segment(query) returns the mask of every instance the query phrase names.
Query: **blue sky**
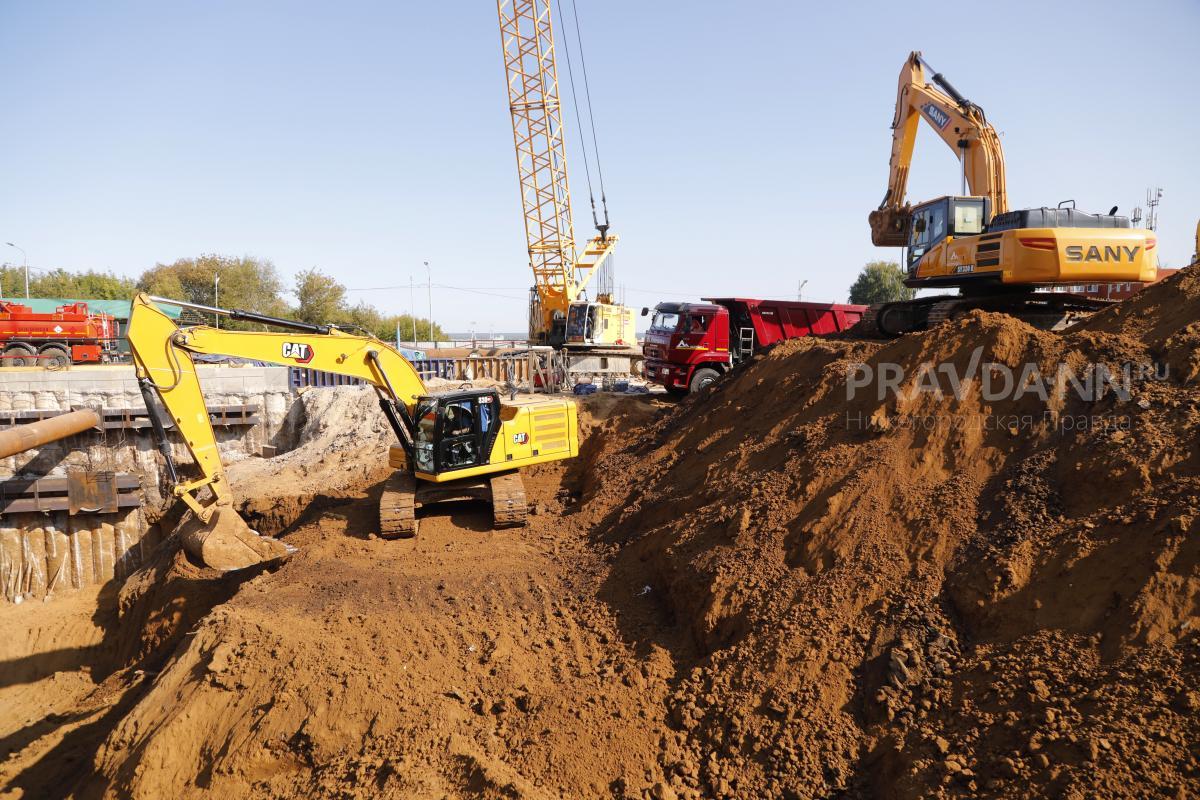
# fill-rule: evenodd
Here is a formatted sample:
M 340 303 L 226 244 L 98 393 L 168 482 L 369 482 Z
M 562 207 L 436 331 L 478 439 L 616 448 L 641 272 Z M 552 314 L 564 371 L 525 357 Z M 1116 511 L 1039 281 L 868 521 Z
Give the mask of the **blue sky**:
M 434 289 L 434 316 L 453 329 L 523 330 L 529 281 L 494 3 L 141 2 L 45 3 L 0 0 L 0 240 L 21 244 L 35 267 L 99 268 L 134 275 L 156 263 L 207 252 L 270 258 L 285 277 L 315 265 L 386 311 L 408 311 L 409 290 L 374 289 L 424 281 L 422 261 L 431 261 L 434 284 L 471 287 L 489 294 Z M 613 226 L 623 239 L 614 264 L 631 306 L 704 295 L 792 296 L 804 279 L 806 299 L 841 300 L 862 263 L 895 252 L 872 247 L 866 217 L 884 194 L 897 72 L 908 51 L 915 48 L 987 112 L 1004 142 L 1013 207 L 1051 205 L 1072 197 L 1082 209 L 1130 211 L 1151 184 L 1164 187 L 1159 229 L 1162 262 L 1179 266 L 1189 258 L 1200 205 L 1200 50 L 1200 2 L 1045 3 L 953 6 L 942 3 L 659 2 L 578 0 Z M 929 130 L 921 130 L 909 192 L 917 200 L 958 191 L 958 163 Z M 578 237 L 590 233 L 582 163 L 575 145 L 571 162 Z M 20 262 L 20 254 L 1 245 L 0 260 Z M 577 146 L 578 120 L 568 115 L 569 136 Z

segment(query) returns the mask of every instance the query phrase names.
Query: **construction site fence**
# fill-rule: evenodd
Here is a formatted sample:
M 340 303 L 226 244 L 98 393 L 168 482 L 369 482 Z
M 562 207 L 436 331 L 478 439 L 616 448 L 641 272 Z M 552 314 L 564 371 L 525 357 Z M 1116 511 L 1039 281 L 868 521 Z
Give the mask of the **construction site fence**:
M 412 365 L 423 380 L 436 379 L 467 382 L 482 379 L 519 384 L 530 381 L 531 368 L 527 357 L 511 357 L 430 358 L 412 361 Z M 332 373 L 292 366 L 289 370 L 289 385 L 294 389 L 313 387 L 327 387 L 362 384 L 363 380 Z

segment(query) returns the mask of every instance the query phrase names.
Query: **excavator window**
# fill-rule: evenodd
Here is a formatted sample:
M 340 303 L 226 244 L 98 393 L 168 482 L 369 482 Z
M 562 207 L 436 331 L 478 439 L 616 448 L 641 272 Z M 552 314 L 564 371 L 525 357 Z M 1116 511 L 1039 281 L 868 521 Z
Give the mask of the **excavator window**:
M 465 394 L 460 392 L 449 396 L 423 398 L 417 403 L 415 463 L 416 471 L 434 474 L 486 464 L 500 426 L 498 397 L 492 391 Z
M 983 203 L 979 201 L 959 201 L 953 203 L 954 226 L 953 231 L 956 236 L 979 234 L 983 232 L 983 220 L 984 212 Z
M 440 446 L 441 467 L 444 471 L 474 466 L 478 463 L 480 450 L 479 433 L 476 423 L 475 403 L 473 399 L 454 400 L 445 404 L 442 416 L 442 434 Z

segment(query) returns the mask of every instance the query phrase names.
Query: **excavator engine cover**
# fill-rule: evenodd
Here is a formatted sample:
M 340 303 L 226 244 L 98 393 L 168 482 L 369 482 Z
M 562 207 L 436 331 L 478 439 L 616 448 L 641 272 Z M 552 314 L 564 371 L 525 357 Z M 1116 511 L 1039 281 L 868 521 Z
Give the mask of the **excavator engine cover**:
M 231 507 L 215 508 L 207 524 L 189 511 L 177 529 L 185 551 L 210 568 L 226 571 L 244 568 L 286 556 L 295 550 L 279 540 L 261 536 L 249 528 L 239 515 Z

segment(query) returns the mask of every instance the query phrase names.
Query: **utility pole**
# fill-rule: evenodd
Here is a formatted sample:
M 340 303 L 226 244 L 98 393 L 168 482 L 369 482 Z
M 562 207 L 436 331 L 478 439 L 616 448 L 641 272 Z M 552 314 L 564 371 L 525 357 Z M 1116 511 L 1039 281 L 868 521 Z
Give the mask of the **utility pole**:
M 1146 204 L 1148 209 L 1146 226 L 1149 230 L 1156 231 L 1158 219 L 1157 207 L 1160 204 L 1163 193 L 1162 188 L 1156 187 L 1152 189 L 1147 189 L 1147 197 Z
M 25 298 L 30 299 L 29 278 L 29 270 L 27 260 L 27 255 L 24 249 L 11 242 L 6 242 L 7 245 L 22 252 L 25 283 Z
M 434 341 L 433 328 L 432 293 L 431 267 L 428 261 L 423 261 L 427 271 L 427 281 L 428 299 L 429 317 L 428 321 L 429 325 L 429 338 L 436 350 L 438 343 Z
M 415 315 L 415 298 L 413 278 L 410 273 L 410 314 L 412 326 L 412 334 L 413 346 L 416 347 L 417 337 L 417 323 Z
M 214 271 L 214 307 L 219 308 L 219 291 L 218 287 L 220 278 L 219 271 Z M 219 329 L 220 314 L 215 314 L 215 327 Z

